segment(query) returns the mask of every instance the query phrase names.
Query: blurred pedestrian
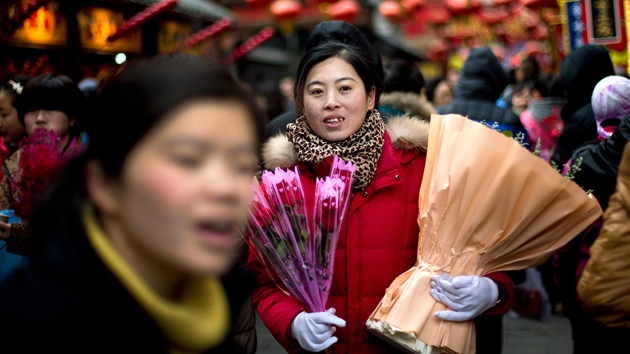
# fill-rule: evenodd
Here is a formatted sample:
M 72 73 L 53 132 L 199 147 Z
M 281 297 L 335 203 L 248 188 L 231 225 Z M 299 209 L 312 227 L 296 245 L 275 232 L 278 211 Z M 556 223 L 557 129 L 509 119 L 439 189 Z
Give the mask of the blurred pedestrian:
M 476 121 L 483 121 L 490 125 L 497 125 L 499 130 L 510 136 L 515 136 L 521 133 L 527 135 L 517 115 L 510 110 L 498 107 L 496 102 L 508 83 L 507 74 L 489 47 L 479 47 L 472 49 L 462 68 L 454 93 L 454 97 L 451 104 L 437 107 L 438 113 L 443 114 L 453 113 L 462 115 Z
M 424 77 L 417 67 L 415 63 L 401 59 L 391 59 L 385 63 L 384 68 L 383 90 L 379 102 L 379 110 L 382 118 L 386 121 L 391 116 L 399 116 L 407 113 L 428 121 L 431 115 L 438 112 L 426 98 L 424 85 L 425 83 Z
M 577 147 L 586 142 L 597 137 L 597 132 L 591 100 L 594 87 L 601 79 L 614 74 L 613 64 L 607 51 L 602 45 L 588 44 L 572 51 L 560 62 L 560 73 L 566 96 L 567 102 L 561 111 L 561 115 L 564 122 L 564 129 L 558 140 L 555 152 L 551 160 L 558 166 L 564 166 Z
M 233 268 L 242 243 L 238 230 L 245 224 L 251 197 L 251 181 L 257 171 L 259 147 L 264 127 L 252 98 L 226 69 L 210 67 L 203 59 L 168 59 L 141 61 L 131 65 L 104 87 L 88 127 L 90 142 L 87 152 L 73 160 L 45 193 L 31 221 L 34 236 L 43 240 L 26 269 L 18 270 L 0 286 L 0 350 L 4 353 L 37 353 L 55 351 L 70 353 L 242 353 L 242 349 L 230 340 L 231 327 L 248 292 L 249 280 Z

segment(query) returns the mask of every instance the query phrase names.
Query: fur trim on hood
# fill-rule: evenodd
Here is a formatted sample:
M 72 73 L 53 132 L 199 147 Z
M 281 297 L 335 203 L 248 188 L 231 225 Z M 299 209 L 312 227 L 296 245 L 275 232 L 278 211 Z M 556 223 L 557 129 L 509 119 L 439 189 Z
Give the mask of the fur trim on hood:
M 402 116 L 392 117 L 386 122 L 386 129 L 389 134 L 392 144 L 395 149 L 404 149 L 408 150 L 415 149 L 426 152 L 428 143 L 429 129 L 429 122 L 418 118 L 408 114 Z M 263 147 L 262 154 L 264 167 L 267 169 L 273 169 L 276 167 L 287 168 L 293 166 L 298 162 L 297 155 L 292 144 L 291 144 L 285 134 L 279 134 L 269 138 Z
M 432 114 L 438 113 L 434 106 L 423 97 L 416 93 L 411 92 L 393 91 L 395 92 L 382 93 L 379 102 L 379 106 L 387 106 L 398 109 L 411 114 L 418 116 L 423 119 L 428 121 Z

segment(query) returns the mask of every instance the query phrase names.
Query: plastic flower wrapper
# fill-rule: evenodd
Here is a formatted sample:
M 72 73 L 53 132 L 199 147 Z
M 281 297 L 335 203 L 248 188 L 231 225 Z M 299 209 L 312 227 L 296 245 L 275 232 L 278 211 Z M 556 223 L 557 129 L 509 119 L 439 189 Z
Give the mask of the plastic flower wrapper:
M 419 196 L 419 236 L 418 255 L 416 265 L 395 279 L 367 321 L 369 330 L 399 348 L 411 353 L 475 353 L 474 321 L 454 322 L 441 320 L 433 314 L 447 308 L 430 296 L 432 274 L 449 278 L 464 275 L 482 275 L 499 271 L 519 270 L 542 264 L 556 250 L 568 242 L 603 213 L 598 202 L 569 178 L 565 178 L 546 162 L 525 149 L 516 141 L 484 125 L 458 115 L 432 115 L 425 170 Z
M 263 172 L 262 181 L 253 180 L 254 196 L 250 210 L 249 231 L 245 234 L 246 242 L 258 257 L 276 284 L 289 295 L 293 297 L 309 310 L 315 312 L 324 311 L 332 277 L 334 251 L 350 194 L 354 171 L 354 164 L 345 164 L 336 156 L 330 175 L 323 179 L 317 179 L 315 195 L 311 197 L 315 202 L 314 210 L 307 210 L 304 192 L 301 184 L 297 167 L 292 170 L 275 169 L 274 172 L 268 171 Z
M 53 177 L 60 172 L 64 165 L 74 157 L 85 151 L 85 145 L 73 139 L 65 149 L 61 149 L 59 134 L 55 132 L 42 129 L 36 129 L 32 137 L 26 138 L 21 142 L 20 147 L 22 151 L 19 162 L 19 169 L 14 177 L 11 185 L 14 195 L 12 207 L 16 216 L 22 219 L 29 220 L 32 214 L 34 205 L 37 199 L 50 182 Z
M 345 163 L 339 159 L 335 159 L 331 171 L 331 176 L 316 180 L 314 223 L 314 231 L 315 235 L 312 239 L 314 243 L 317 278 L 323 304 L 326 304 L 332 280 L 332 271 L 334 263 L 334 255 L 341 227 L 341 221 L 345 219 L 345 214 L 347 210 L 352 187 L 352 180 L 356 166 L 351 163 Z

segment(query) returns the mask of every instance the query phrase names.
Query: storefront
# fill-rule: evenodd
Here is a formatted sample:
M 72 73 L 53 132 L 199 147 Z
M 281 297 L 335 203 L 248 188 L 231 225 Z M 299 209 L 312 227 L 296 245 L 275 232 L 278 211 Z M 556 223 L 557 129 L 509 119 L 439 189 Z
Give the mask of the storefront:
M 66 1 L 40 1 L 37 7 L 29 9 L 26 1 L 16 0 L 0 4 L 0 12 L 6 15 L 0 29 L 0 80 L 16 74 L 36 75 L 45 72 L 62 72 L 77 80 L 87 77 L 103 78 L 117 70 L 123 56 L 128 60 L 172 51 L 195 32 L 221 18 L 230 18 L 230 11 L 209 1 L 199 0 L 180 0 L 173 6 L 134 27 L 115 40 L 110 39 L 130 18 L 161 2 L 157 0 L 136 0 L 114 1 L 110 0 Z M 217 44 L 209 41 L 183 50 L 213 56 Z

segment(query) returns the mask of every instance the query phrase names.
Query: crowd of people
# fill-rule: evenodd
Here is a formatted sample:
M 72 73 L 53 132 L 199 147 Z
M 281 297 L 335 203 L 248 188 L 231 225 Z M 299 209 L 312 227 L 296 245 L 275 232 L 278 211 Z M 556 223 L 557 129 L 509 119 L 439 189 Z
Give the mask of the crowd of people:
M 2 170 L 0 209 L 12 218 L 0 222 L 0 353 L 33 353 L 61 349 L 65 352 L 256 353 L 255 312 L 288 353 L 321 352 L 333 347 L 336 353 L 392 353 L 399 350 L 368 332 L 365 323 L 393 280 L 416 263 L 418 250 L 418 197 L 425 169 L 428 135 L 432 114 L 459 114 L 519 140 L 524 147 L 537 155 L 595 197 L 605 214 L 538 267 L 555 311 L 570 319 L 575 353 L 617 350 L 630 332 L 626 257 L 615 250 L 628 248 L 628 185 L 630 122 L 630 78 L 617 74 L 604 46 L 584 45 L 563 58 L 558 74 L 541 72 L 535 58 L 526 58 L 510 75 L 489 47 L 472 48 L 455 80 L 445 76 L 425 79 L 415 62 L 381 56 L 357 28 L 343 21 L 325 21 L 314 27 L 293 78 L 283 78 L 283 91 L 294 93 L 283 114 L 268 120 L 255 96 L 229 69 L 192 54 L 167 54 L 133 61 L 105 82 L 79 85 L 62 73 L 9 77 L 0 88 L 0 123 Z M 334 275 L 326 312 L 310 312 L 275 281 L 264 262 L 241 241 L 252 198 L 251 183 L 264 169 L 298 168 L 308 210 L 312 210 L 315 181 L 328 175 L 335 155 L 356 165 L 352 196 L 334 256 Z M 524 272 L 510 271 L 433 280 L 431 295 L 449 309 L 435 314 L 446 321 L 475 321 L 476 353 L 502 353 L 502 319 L 515 301 L 514 286 L 523 282 Z

